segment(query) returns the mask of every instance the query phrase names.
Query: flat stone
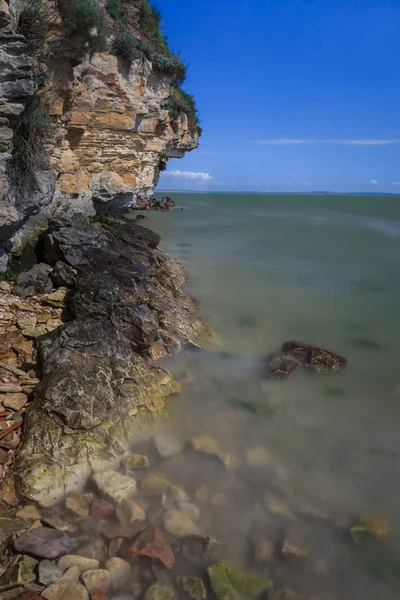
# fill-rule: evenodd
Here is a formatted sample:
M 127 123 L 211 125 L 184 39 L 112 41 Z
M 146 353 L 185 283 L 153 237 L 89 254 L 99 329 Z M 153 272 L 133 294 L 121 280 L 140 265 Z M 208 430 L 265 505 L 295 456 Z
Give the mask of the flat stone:
M 80 573 L 91 570 L 99 568 L 99 561 L 81 556 L 77 555 L 65 555 L 58 560 L 57 566 L 64 571 L 72 567 L 76 567 Z
M 153 438 L 154 443 L 158 453 L 162 458 L 168 458 L 179 454 L 183 451 L 183 446 L 173 435 L 166 432 L 156 434 Z
M 87 591 L 85 587 L 79 584 L 76 585 L 68 583 L 58 583 L 53 584 L 46 589 L 42 593 L 42 597 L 48 600 L 89 600 L 89 596 Z
M 75 585 L 79 583 L 80 575 L 80 570 L 75 566 L 71 566 L 65 571 L 59 579 L 58 583 L 64 582 L 62 583 L 68 583 L 73 584 Z
M 65 504 L 66 509 L 76 515 L 80 517 L 89 517 L 89 510 L 92 499 L 92 494 L 87 494 L 85 495 L 71 496 L 66 499 Z
M 73 532 L 75 527 L 71 524 L 61 519 L 49 517 L 41 517 L 42 521 L 47 524 L 51 527 L 59 531 L 66 532 Z
M 130 581 L 131 577 L 131 573 L 132 569 L 130 564 L 126 561 L 118 557 L 114 557 L 107 560 L 106 564 L 106 568 L 110 574 L 111 580 L 111 587 L 113 591 L 118 591 L 124 588 L 126 584 Z
M 143 600 L 175 600 L 176 596 L 174 590 L 168 586 L 159 584 L 155 584 L 150 586 L 146 592 Z
M 128 456 L 121 461 L 121 466 L 124 470 L 129 471 L 137 469 L 147 468 L 150 467 L 150 461 L 146 456 L 138 454 L 133 454 Z
M 16 393 L 14 394 L 6 394 L 1 400 L 4 407 L 15 411 L 19 411 L 23 409 L 28 403 L 28 398 L 26 394 L 22 393 Z
M 93 592 L 95 590 L 100 590 L 107 594 L 111 586 L 111 577 L 109 571 L 104 569 L 96 569 L 87 571 L 82 574 L 81 578 L 85 586 L 89 593 Z
M 62 575 L 63 571 L 53 563 L 48 560 L 44 560 L 39 563 L 38 570 L 38 578 L 40 583 L 46 586 L 56 582 Z
M 164 519 L 164 528 L 170 533 L 178 537 L 184 537 L 192 535 L 197 535 L 201 533 L 197 525 L 184 513 L 173 509 L 171 509 L 165 512 Z
M 136 482 L 133 478 L 122 475 L 115 471 L 103 471 L 95 474 L 92 478 L 102 495 L 104 495 L 106 499 L 113 501 L 117 504 L 136 494 Z
M 3 394 L 18 394 L 22 393 L 22 388 L 20 384 L 18 383 L 0 383 L 0 393 Z
M 141 557 L 147 557 L 155 561 L 161 562 L 167 569 L 171 569 L 175 561 L 174 553 L 168 541 L 162 532 L 158 529 L 152 526 L 149 526 L 137 535 L 133 543 L 127 547 L 125 552 L 127 557 L 137 559 Z
M 0 592 L 5 591 L 11 588 L 33 582 L 36 578 L 35 569 L 38 561 L 28 556 L 24 556 L 21 561 L 7 569 L 0 577 Z
M 66 533 L 60 532 L 54 529 L 43 527 L 41 527 L 24 533 L 21 537 L 14 541 L 14 547 L 17 552 L 27 553 L 44 558 L 52 559 L 57 558 L 68 551 L 70 544 L 70 537 Z

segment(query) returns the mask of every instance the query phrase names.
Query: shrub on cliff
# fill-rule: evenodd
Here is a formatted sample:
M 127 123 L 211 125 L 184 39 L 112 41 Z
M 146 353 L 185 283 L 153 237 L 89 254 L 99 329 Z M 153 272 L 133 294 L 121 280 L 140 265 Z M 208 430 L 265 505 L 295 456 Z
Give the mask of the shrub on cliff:
M 171 87 L 171 94 L 168 100 L 166 107 L 173 119 L 177 119 L 183 113 L 187 114 L 189 127 L 192 129 L 196 128 L 200 136 L 203 131 L 199 125 L 200 121 L 198 109 L 195 100 L 193 96 L 184 92 L 178 85 L 174 84 Z
M 107 50 L 107 45 L 104 32 L 104 12 L 97 0 L 58 0 L 59 8 L 63 18 L 64 23 L 69 32 L 81 35 L 89 42 L 90 48 L 94 51 L 103 51 Z M 90 31 L 94 29 L 97 29 L 97 36 L 92 35 Z
M 127 24 L 128 21 L 125 15 L 121 4 L 121 0 L 107 0 L 107 10 L 111 17 L 122 22 L 122 23 Z
M 130 62 L 139 58 L 144 55 L 151 61 L 151 48 L 140 40 L 127 30 L 125 30 L 118 33 L 114 39 L 111 48 L 112 53 L 117 56 L 121 57 Z
M 47 20 L 49 14 L 49 10 L 43 0 L 24 0 L 21 4 L 21 9 L 18 22 L 17 32 L 25 36 L 28 46 L 28 50 L 30 53 L 35 54 L 42 49 L 45 37 L 48 29 Z
M 161 30 L 161 15 L 159 11 L 150 4 L 148 0 L 141 0 L 139 8 L 139 27 L 142 32 L 150 41 L 154 43 L 158 50 L 166 54 L 170 53 L 166 39 Z
M 154 70 L 166 75 L 170 75 L 174 77 L 174 81 L 177 85 L 181 85 L 185 81 L 186 77 L 187 68 L 180 57 L 176 55 L 171 54 L 167 56 L 160 54 L 153 54 L 152 59 L 153 66 Z

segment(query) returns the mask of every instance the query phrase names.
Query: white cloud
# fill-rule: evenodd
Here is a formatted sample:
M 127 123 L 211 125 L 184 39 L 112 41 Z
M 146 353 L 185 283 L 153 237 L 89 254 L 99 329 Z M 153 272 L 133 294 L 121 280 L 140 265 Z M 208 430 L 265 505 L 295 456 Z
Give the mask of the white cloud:
M 378 184 L 378 181 L 373 179 L 371 179 L 369 183 L 371 184 L 369 185 L 374 185 Z
M 312 144 L 331 144 L 354 145 L 383 145 L 400 144 L 400 139 L 344 139 L 299 139 L 284 138 L 280 139 L 274 139 L 254 140 L 254 143 L 268 145 L 289 145 Z
M 400 181 L 395 181 L 397 182 L 392 182 L 392 185 L 400 186 Z
M 209 173 L 199 172 L 195 172 L 175 170 L 176 171 L 167 171 L 163 173 L 163 176 L 168 176 L 176 178 L 183 179 L 195 180 L 205 182 L 213 182 L 214 178 Z

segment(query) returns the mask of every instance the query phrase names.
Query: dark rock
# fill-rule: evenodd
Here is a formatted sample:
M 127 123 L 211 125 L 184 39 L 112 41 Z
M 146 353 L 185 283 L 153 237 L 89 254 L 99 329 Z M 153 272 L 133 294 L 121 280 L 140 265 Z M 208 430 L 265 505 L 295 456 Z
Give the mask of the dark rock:
M 40 263 L 35 265 L 28 271 L 20 273 L 17 278 L 16 283 L 13 289 L 13 293 L 23 298 L 27 298 L 35 295 L 46 294 L 51 292 L 53 288 L 53 284 L 49 276 L 51 269 L 47 264 Z
M 77 276 L 77 271 L 67 264 L 62 261 L 57 261 L 54 267 L 49 276 L 53 283 L 57 287 L 62 287 L 73 288 L 75 284 Z
M 210 564 L 221 560 L 224 546 L 214 538 L 209 536 L 195 535 L 184 537 L 181 548 L 181 552 L 182 556 L 195 562 L 198 562 L 204 564 Z
M 40 527 L 27 532 L 14 541 L 14 547 L 17 552 L 32 554 L 43 558 L 52 559 L 56 558 L 68 552 L 70 545 L 70 535 L 50 528 Z
M 289 376 L 297 367 L 297 363 L 290 358 L 283 356 L 272 356 L 270 360 L 267 361 L 267 367 L 266 365 L 265 376 L 273 378 L 285 378 Z
M 147 557 L 154 561 L 158 561 L 164 565 L 166 569 L 171 569 L 175 561 L 174 554 L 170 545 L 163 533 L 158 529 L 152 526 L 149 526 L 141 531 L 135 538 L 133 543 L 127 543 L 121 550 L 121 557 L 127 560 L 137 559 L 140 557 Z
M 282 353 L 292 358 L 302 365 L 313 369 L 319 372 L 339 371 L 347 366 L 347 361 L 346 359 L 327 350 L 319 348 L 297 341 L 291 341 L 283 344 L 281 349 Z

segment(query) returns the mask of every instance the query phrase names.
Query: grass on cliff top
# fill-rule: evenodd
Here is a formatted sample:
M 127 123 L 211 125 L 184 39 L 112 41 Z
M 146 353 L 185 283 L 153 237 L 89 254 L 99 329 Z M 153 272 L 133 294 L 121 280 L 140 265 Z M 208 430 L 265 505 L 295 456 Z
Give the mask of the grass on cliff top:
M 49 14 L 49 9 L 43 0 L 23 0 L 18 20 L 17 33 L 21 34 L 25 36 L 29 53 L 36 55 L 42 50 L 48 27 L 47 21 Z

